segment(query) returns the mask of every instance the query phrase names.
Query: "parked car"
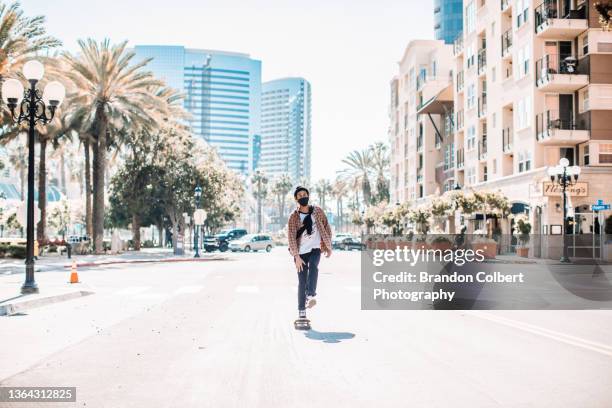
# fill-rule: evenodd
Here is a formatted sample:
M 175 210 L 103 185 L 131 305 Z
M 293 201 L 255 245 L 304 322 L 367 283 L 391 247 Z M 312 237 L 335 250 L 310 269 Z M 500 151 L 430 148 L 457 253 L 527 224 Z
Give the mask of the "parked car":
M 336 243 L 340 243 L 343 239 L 350 237 L 352 237 L 354 236 L 350 233 L 337 233 L 339 234 L 335 234 L 332 239 L 332 246 L 333 248 Z
M 239 239 L 233 241 L 229 243 L 229 249 L 233 252 L 242 251 L 247 252 L 263 250 L 269 253 L 274 246 L 274 242 L 271 236 L 263 234 L 248 234 Z
M 349 236 L 350 237 L 345 237 L 338 241 L 332 242 L 332 247 L 336 249 L 347 250 L 354 250 L 352 249 L 362 250 L 365 248 L 365 244 L 362 243 L 360 239 L 355 237 Z
M 80 235 L 71 235 L 66 238 L 66 242 L 70 244 L 74 244 L 82 242 L 86 242 L 90 241 L 90 238 L 86 235 L 78 236 Z
M 211 252 L 217 250 L 224 252 L 228 250 L 230 241 L 241 238 L 247 234 L 246 229 L 234 228 L 236 229 L 229 229 L 223 230 L 219 233 L 211 237 L 205 237 L 204 242 L 204 247 L 207 252 Z

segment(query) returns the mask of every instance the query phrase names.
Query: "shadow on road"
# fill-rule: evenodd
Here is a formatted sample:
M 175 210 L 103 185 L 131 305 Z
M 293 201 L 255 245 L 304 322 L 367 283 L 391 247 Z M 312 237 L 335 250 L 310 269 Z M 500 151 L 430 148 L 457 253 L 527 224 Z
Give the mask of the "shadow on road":
M 351 339 L 355 337 L 355 334 L 347 332 L 321 332 L 314 330 L 310 330 L 305 333 L 306 337 L 312 340 L 319 340 L 325 343 L 339 343 L 343 340 Z

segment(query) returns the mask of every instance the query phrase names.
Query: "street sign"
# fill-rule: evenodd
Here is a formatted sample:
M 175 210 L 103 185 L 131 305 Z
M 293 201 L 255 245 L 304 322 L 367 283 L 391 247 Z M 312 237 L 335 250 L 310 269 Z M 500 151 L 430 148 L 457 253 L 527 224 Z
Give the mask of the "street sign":
M 591 210 L 594 211 L 601 211 L 610 210 L 611 207 L 610 204 L 605 204 L 603 200 L 599 199 L 598 199 L 596 204 L 591 205 Z
M 201 209 L 197 209 L 194 213 L 193 217 L 194 219 L 195 225 L 203 225 L 206 220 L 207 216 L 207 214 L 205 210 Z

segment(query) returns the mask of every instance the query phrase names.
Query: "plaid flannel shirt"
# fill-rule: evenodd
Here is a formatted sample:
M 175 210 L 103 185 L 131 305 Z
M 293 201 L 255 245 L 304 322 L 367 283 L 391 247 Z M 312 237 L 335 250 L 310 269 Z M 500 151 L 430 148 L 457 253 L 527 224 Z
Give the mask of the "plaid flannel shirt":
M 316 223 L 316 227 L 320 234 L 321 238 L 320 246 L 322 251 L 327 251 L 332 249 L 332 242 L 331 244 L 332 235 L 331 228 L 324 212 L 320 207 L 314 206 L 313 213 Z M 289 251 L 293 257 L 299 255 L 299 250 L 300 238 L 296 236 L 297 232 L 302 225 L 299 215 L 298 208 L 290 216 L 288 222 L 288 239 Z

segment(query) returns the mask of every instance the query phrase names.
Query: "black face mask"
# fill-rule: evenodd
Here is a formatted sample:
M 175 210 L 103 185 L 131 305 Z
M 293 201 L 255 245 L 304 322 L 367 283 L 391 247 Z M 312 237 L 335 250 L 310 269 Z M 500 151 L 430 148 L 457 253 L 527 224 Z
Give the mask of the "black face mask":
M 305 206 L 308 205 L 309 199 L 309 197 L 303 197 L 299 199 L 298 198 L 298 202 L 301 206 Z

